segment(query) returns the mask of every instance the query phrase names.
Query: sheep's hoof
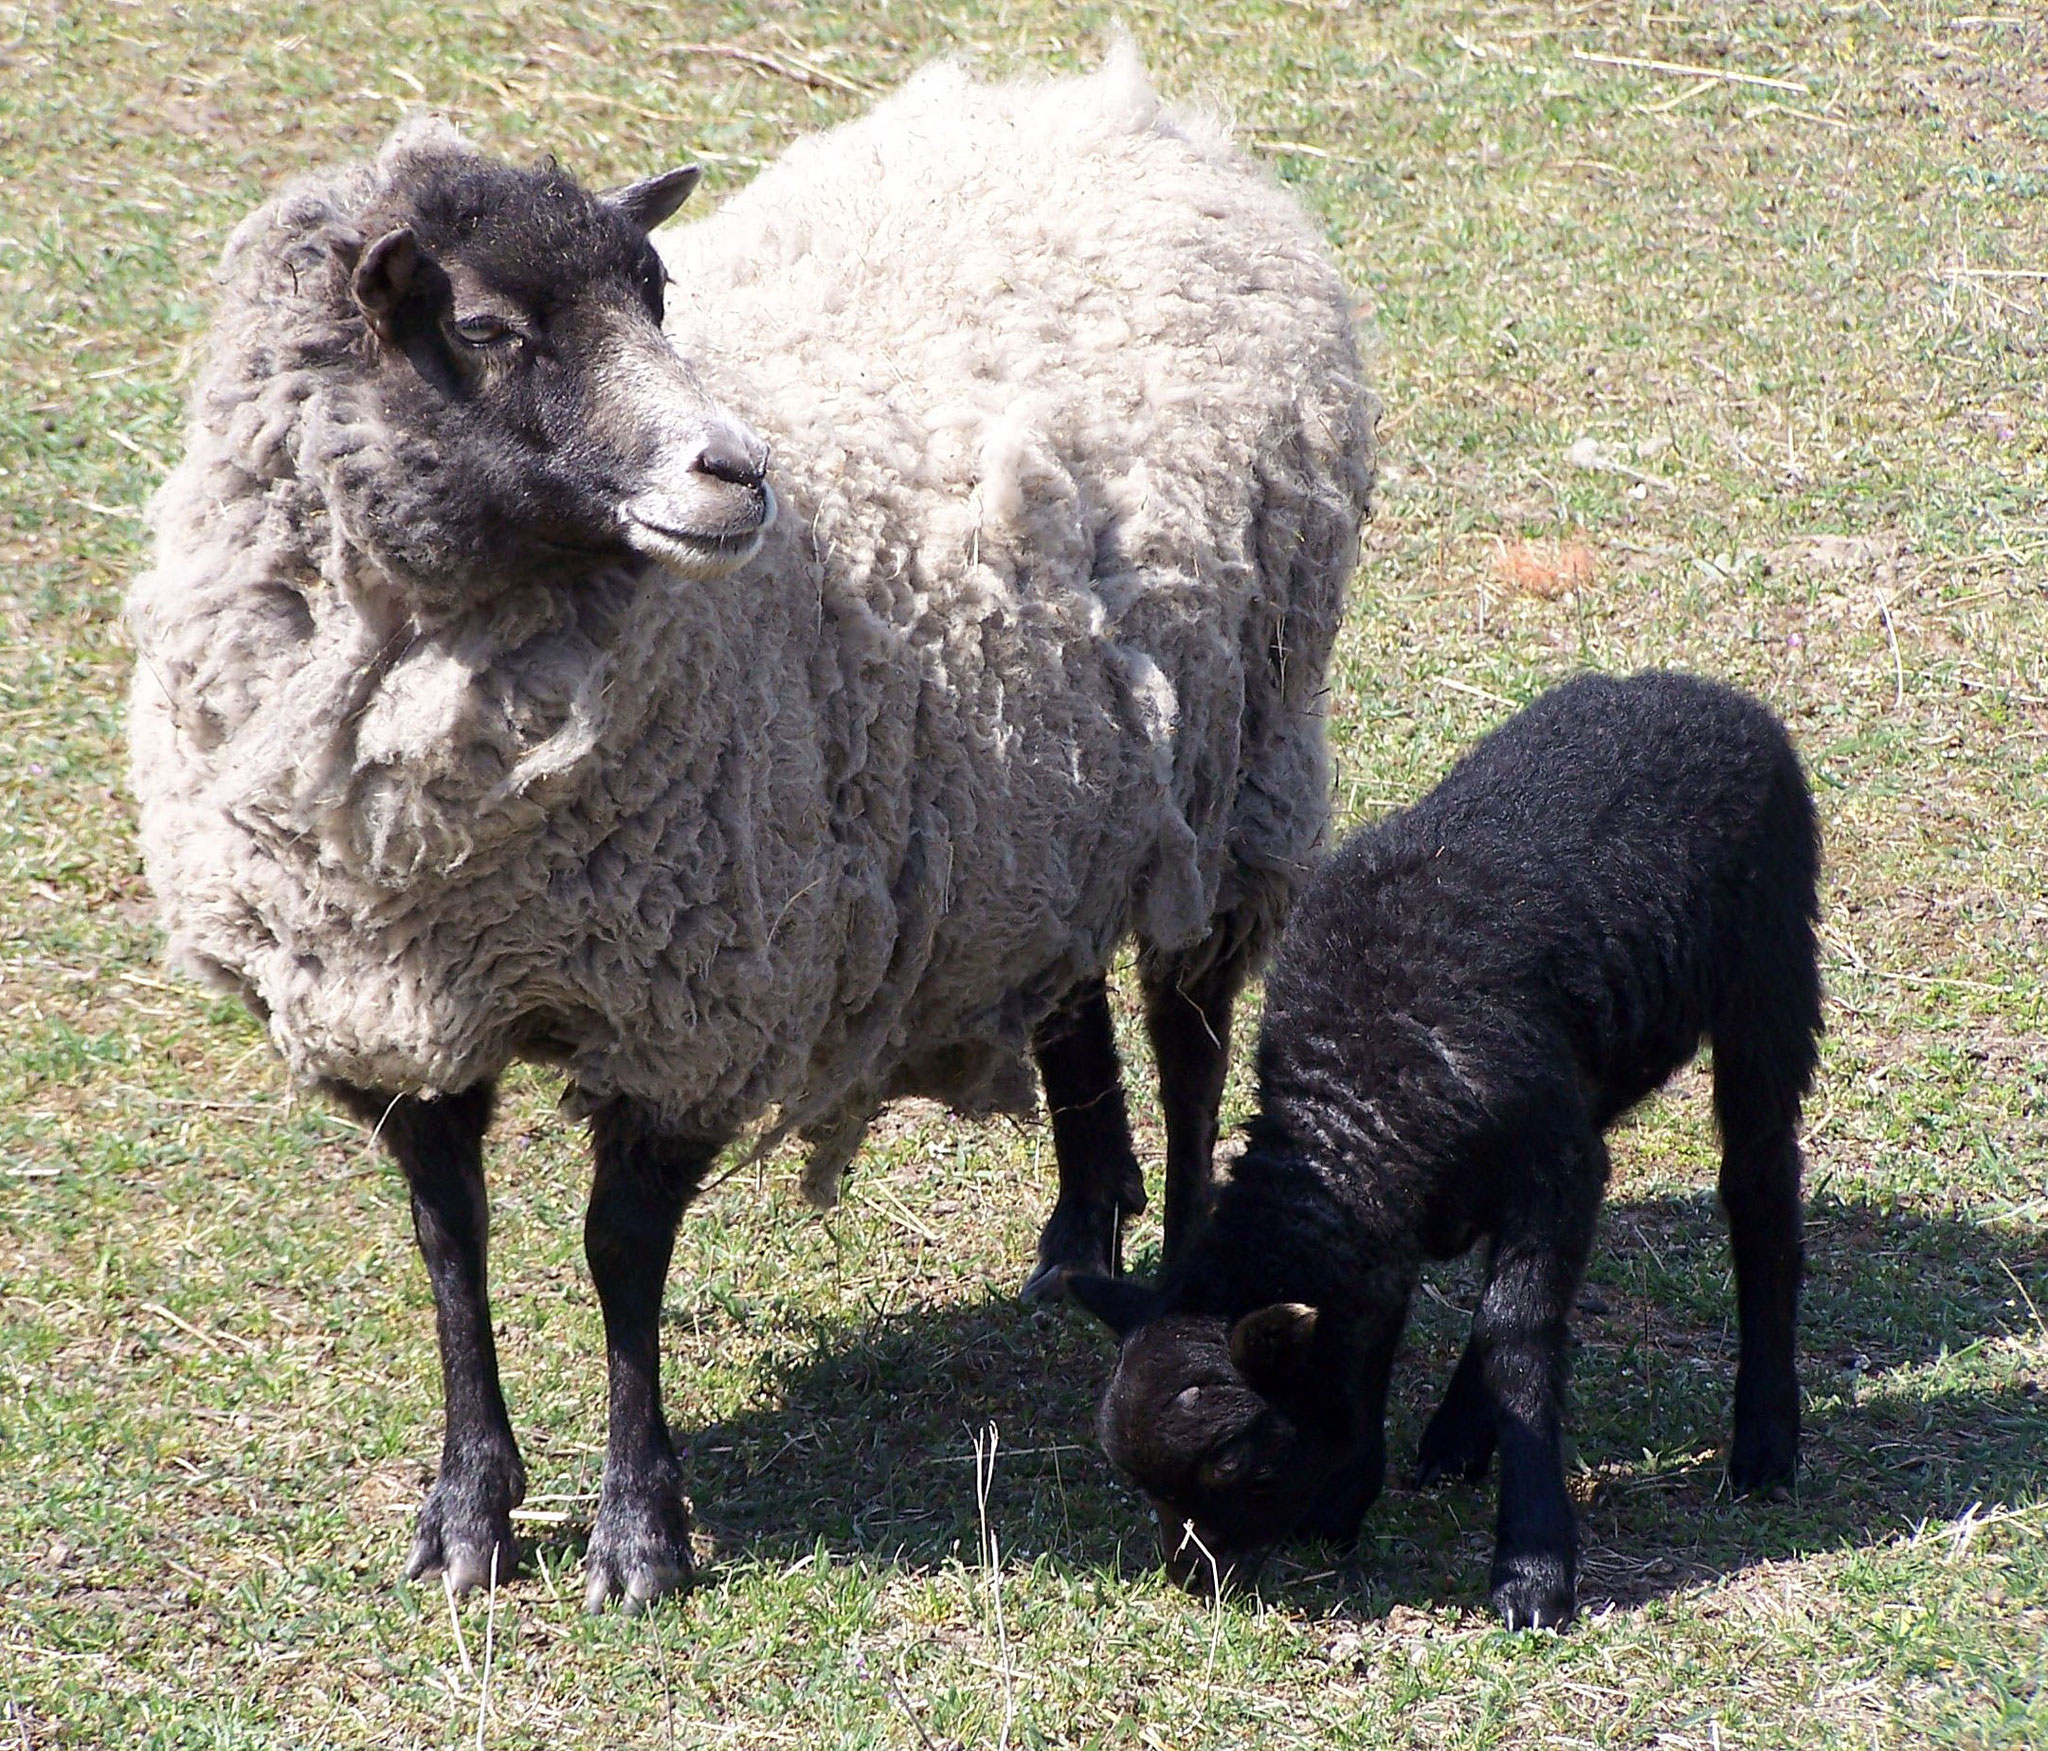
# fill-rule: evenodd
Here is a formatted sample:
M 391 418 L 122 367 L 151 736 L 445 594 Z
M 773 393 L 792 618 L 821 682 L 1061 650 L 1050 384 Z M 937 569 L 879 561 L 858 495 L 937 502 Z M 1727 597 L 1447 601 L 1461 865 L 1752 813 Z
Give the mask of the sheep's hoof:
M 1115 1207 L 1104 1208 L 1074 1205 L 1063 1201 L 1055 1207 L 1039 1238 L 1037 1263 L 1021 1292 L 1026 1301 L 1050 1301 L 1064 1296 L 1068 1275 L 1117 1276 L 1121 1274 L 1121 1212 Z
M 1341 1469 L 1331 1478 L 1298 1526 L 1299 1537 L 1323 1541 L 1348 1554 L 1355 1549 L 1364 1515 L 1379 1496 L 1384 1478 L 1384 1452 L 1381 1446 L 1361 1461 Z
M 494 1581 L 502 1581 L 509 1578 L 517 1566 L 517 1550 L 509 1510 L 524 1492 L 520 1486 L 484 1479 L 461 1482 L 444 1477 L 431 1488 L 421 1507 L 417 1535 L 405 1566 L 406 1578 L 416 1582 L 439 1574 L 450 1592 L 460 1596 Z
M 1748 1425 L 1738 1431 L 1727 1469 L 1730 1487 L 1737 1496 L 1757 1496 L 1770 1502 L 1788 1499 L 1795 1483 L 1798 1449 L 1798 1433 L 1796 1420 L 1789 1428 L 1766 1426 L 1760 1431 Z
M 1575 1581 L 1571 1562 L 1554 1554 L 1531 1552 L 1512 1557 L 1496 1557 L 1491 1586 L 1491 1601 L 1508 1630 L 1562 1629 L 1570 1622 L 1576 1610 Z
M 1021 1299 L 1027 1302 L 1050 1302 L 1063 1298 L 1067 1291 L 1068 1269 L 1065 1265 L 1056 1263 L 1039 1263 L 1021 1290 Z
M 627 1614 L 636 1613 L 656 1598 L 687 1587 L 694 1576 L 689 1541 L 689 1508 L 678 1486 L 666 1481 L 630 1495 L 603 1495 L 584 1559 L 588 1575 L 583 1608 L 590 1614 L 601 1613 L 615 1597 Z

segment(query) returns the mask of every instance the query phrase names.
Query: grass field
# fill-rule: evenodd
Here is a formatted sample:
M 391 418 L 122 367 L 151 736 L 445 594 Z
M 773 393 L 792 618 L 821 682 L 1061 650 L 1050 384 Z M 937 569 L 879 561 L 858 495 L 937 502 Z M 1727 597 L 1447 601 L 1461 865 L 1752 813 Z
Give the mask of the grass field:
M 162 4 L 0 5 L 0 1751 L 57 1747 L 2016 1746 L 2048 1743 L 2048 570 L 2048 13 L 2035 0 L 1749 5 L 1245 3 L 700 5 Z M 1586 1533 L 1583 1622 L 1564 1637 L 1501 1633 L 1485 1607 L 1492 1490 L 1389 1491 L 1349 1565 L 1303 1553 L 1221 1611 L 1173 1591 L 1089 1431 L 1109 1347 L 1077 1314 L 1015 1301 L 1051 1181 L 1046 1138 L 908 1108 L 883 1125 L 829 1221 L 796 1204 L 789 1161 L 727 1181 L 686 1222 L 667 1299 L 668 1398 L 699 1506 L 706 1584 L 640 1619 L 581 1617 L 575 1573 L 603 1438 L 599 1322 L 579 1255 L 583 1157 L 543 1078 L 515 1079 L 496 1136 L 494 1275 L 507 1383 L 532 1476 L 525 1572 L 460 1610 L 394 1579 L 440 1436 L 430 1305 L 393 1174 L 353 1127 L 294 1095 L 248 1017 L 163 975 L 122 776 L 123 592 L 142 555 L 138 509 L 180 447 L 180 401 L 213 258 L 233 221 L 287 173 L 367 149 L 401 113 L 431 104 L 510 153 L 550 151 L 600 182 L 699 158 L 715 198 L 795 135 L 844 116 L 934 53 L 966 48 L 995 68 L 1085 64 L 1120 16 L 1171 93 L 1220 108 L 1323 222 L 1374 329 L 1387 470 L 1339 662 L 1332 719 L 1347 821 L 1414 796 L 1506 708 L 1579 666 L 1686 665 L 1753 687 L 1787 716 L 1808 757 L 1829 832 L 1826 1061 L 1811 1111 L 1806 1466 L 1795 1502 L 1729 1502 L 1719 1488 L 1732 1362 L 1731 1300 L 1701 1076 L 1690 1073 L 1625 1128 L 1576 1360 L 1574 1481 Z M 1396 1477 L 1462 1334 L 1458 1271 L 1433 1282 L 1396 1380 Z M 982 1501 L 976 1438 L 1000 1430 Z

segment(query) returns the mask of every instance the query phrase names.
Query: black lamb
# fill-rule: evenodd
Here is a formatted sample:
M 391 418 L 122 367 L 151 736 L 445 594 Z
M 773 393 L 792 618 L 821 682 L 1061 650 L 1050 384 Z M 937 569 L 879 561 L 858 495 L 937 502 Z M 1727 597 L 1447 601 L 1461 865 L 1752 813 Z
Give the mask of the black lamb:
M 1348 840 L 1306 890 L 1270 978 L 1258 1057 L 1260 1111 L 1208 1226 L 1157 1287 L 1077 1276 L 1072 1292 L 1124 1339 L 1098 1424 L 1108 1454 L 1157 1506 L 1168 1566 L 1188 1585 L 1248 1577 L 1275 1543 L 1293 1533 L 1351 1539 L 1382 1483 L 1388 1378 L 1421 1260 L 1451 1258 L 1484 1238 L 1489 1256 L 1469 1343 L 1419 1447 L 1417 1483 L 1482 1475 L 1498 1447 L 1502 1475 L 1491 1598 L 1510 1627 L 1564 1625 L 1575 1610 L 1576 1526 L 1562 1471 L 1560 1424 L 1568 1325 L 1609 1170 L 1602 1132 L 1711 1040 L 1722 1159 L 1719 1187 L 1733 1239 L 1740 1333 L 1729 1480 L 1742 1493 L 1790 1482 L 1800 1430 L 1793 1339 L 1803 1254 L 1797 1126 L 1822 1027 L 1814 931 L 1820 838 L 1813 804 L 1786 731 L 1764 707 L 1721 684 L 1649 672 L 1627 680 L 1585 675 L 1555 689 L 1479 743 L 1426 799 Z

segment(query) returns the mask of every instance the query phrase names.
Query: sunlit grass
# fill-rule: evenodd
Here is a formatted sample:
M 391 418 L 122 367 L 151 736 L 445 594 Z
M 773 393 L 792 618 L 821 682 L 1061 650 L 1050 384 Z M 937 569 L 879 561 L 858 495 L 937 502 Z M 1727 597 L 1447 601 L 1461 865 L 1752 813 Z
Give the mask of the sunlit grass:
M 0 1430 L 0 1746 L 443 1746 L 476 1740 L 486 1629 L 492 1646 L 488 1745 L 2031 1745 L 2048 1741 L 2048 1129 L 2048 889 L 2048 22 L 2036 7 L 1335 4 L 400 6 L 0 6 Z M 795 1203 L 786 1162 L 728 1181 L 686 1223 L 668 1295 L 664 1353 L 709 1563 L 701 1590 L 640 1620 L 580 1618 L 574 1568 L 598 1475 L 603 1418 L 598 1317 L 579 1258 L 583 1157 L 544 1077 L 516 1078 L 494 1139 L 494 1275 L 508 1390 L 533 1476 L 526 1571 L 461 1612 L 393 1580 L 439 1439 L 430 1306 L 392 1174 L 354 1129 L 292 1093 L 248 1018 L 162 974 L 123 783 L 120 596 L 140 557 L 139 507 L 178 448 L 186 353 L 205 320 L 209 266 L 233 221 L 288 173 L 367 148 L 403 112 L 433 105 L 508 153 L 551 152 L 599 183 L 697 158 L 714 195 L 936 52 L 969 50 L 996 68 L 1083 65 L 1119 17 L 1169 91 L 1223 109 L 1325 225 L 1373 331 L 1387 469 L 1331 696 L 1340 811 L 1362 819 L 1424 790 L 1470 737 L 1573 668 L 1682 664 L 1753 687 L 1787 716 L 1809 760 L 1828 829 L 1829 1042 L 1810 1118 L 1807 1465 L 1795 1503 L 1755 1506 L 1721 1494 L 1733 1324 L 1702 1077 L 1691 1075 L 1626 1127 L 1577 1357 L 1575 1486 L 1585 1512 L 1587 1618 L 1566 1638 L 1505 1636 L 1484 1608 L 1491 1491 L 1390 1492 L 1350 1566 L 1307 1552 L 1220 1614 L 1167 1588 L 1090 1431 L 1107 1349 L 1078 1317 L 1014 1302 L 1051 1179 L 1043 1134 L 906 1110 L 879 1132 L 829 1221 Z M 1396 1473 L 1462 1336 L 1456 1270 L 1421 1305 L 1394 1407 Z M 1000 1427 L 984 1566 L 972 1442 Z M 1518 557 L 1520 541 L 1584 549 L 1567 588 Z

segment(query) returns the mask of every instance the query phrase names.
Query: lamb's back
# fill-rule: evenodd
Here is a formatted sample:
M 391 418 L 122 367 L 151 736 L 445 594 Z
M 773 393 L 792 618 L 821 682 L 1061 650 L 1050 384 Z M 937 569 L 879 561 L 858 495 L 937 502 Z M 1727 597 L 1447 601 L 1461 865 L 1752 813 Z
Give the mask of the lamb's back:
M 1815 843 L 1796 758 L 1782 729 L 1765 709 L 1725 686 L 1680 675 L 1648 674 L 1625 679 L 1585 675 L 1553 691 L 1474 747 L 1427 797 L 1350 838 L 1309 885 L 1270 978 L 1260 1066 L 1275 1105 L 1318 1102 L 1314 1088 L 1342 1085 L 1352 1106 L 1384 1096 L 1459 1112 L 1472 1128 L 1511 1112 L 1518 1099 L 1563 1075 L 1637 1099 L 1636 1066 L 1654 1083 L 1696 1043 L 1710 1013 L 1723 950 L 1759 864 L 1786 858 L 1810 869 Z

